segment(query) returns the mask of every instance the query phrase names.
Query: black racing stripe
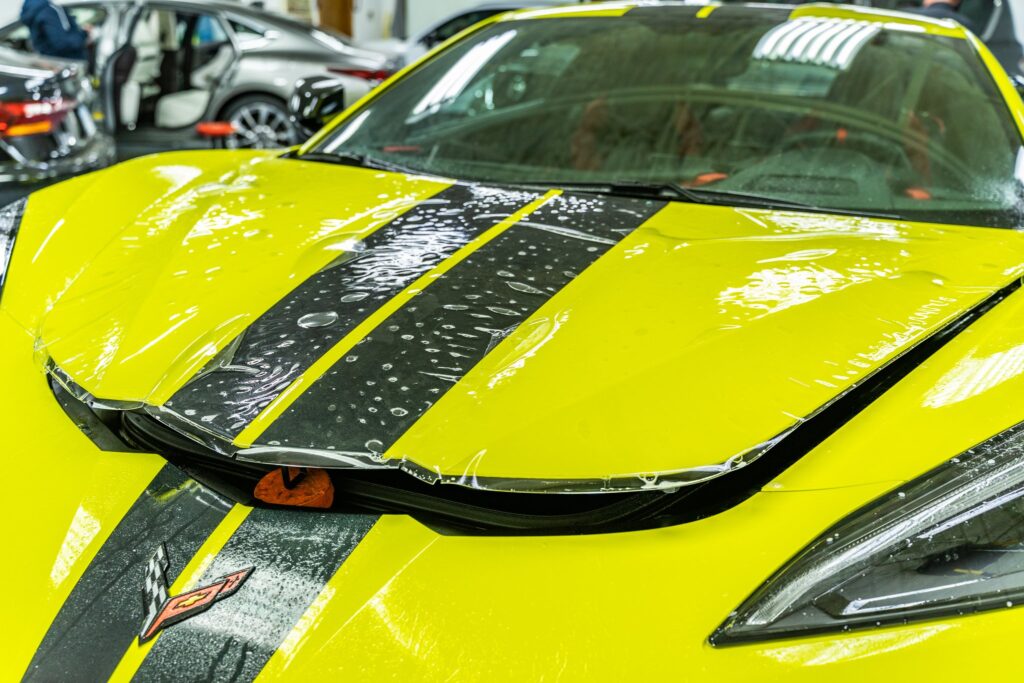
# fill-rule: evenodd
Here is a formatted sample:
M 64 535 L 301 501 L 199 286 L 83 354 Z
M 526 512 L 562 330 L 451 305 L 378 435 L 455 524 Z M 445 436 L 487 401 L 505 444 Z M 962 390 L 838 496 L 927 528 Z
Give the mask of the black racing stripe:
M 359 453 L 382 453 L 499 342 L 602 255 L 661 208 L 665 203 L 588 195 L 564 195 L 556 198 L 463 260 L 377 328 L 298 399 L 258 440 L 261 445 L 324 449 Z
M 379 517 L 370 515 L 284 510 L 255 509 L 243 522 L 205 572 L 201 583 L 251 566 L 254 570 L 236 594 L 215 604 L 207 611 L 168 628 L 162 633 L 136 673 L 133 681 L 253 681 L 274 652 L 341 565 Z
M 232 507 L 231 503 L 187 477 L 171 465 L 165 465 L 107 539 L 65 602 L 32 659 L 23 681 L 105 681 L 113 672 L 126 651 L 136 639 L 144 619 L 143 582 L 148 562 L 161 543 L 165 544 L 170 561 L 169 577 L 176 577 Z
M 264 314 L 210 364 L 167 402 L 167 406 L 190 421 L 223 436 L 236 437 L 277 395 L 379 307 L 473 239 L 538 197 L 537 193 L 455 185 L 425 201 L 367 237 L 346 260 L 342 260 L 310 277 Z

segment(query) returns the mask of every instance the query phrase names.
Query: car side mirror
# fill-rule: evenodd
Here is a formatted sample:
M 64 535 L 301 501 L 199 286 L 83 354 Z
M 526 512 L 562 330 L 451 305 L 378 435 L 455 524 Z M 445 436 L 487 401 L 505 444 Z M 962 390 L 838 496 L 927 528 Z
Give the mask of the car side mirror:
M 294 126 L 305 139 L 310 137 L 345 109 L 345 97 L 344 82 L 337 78 L 322 76 L 298 80 L 289 102 L 289 116 Z

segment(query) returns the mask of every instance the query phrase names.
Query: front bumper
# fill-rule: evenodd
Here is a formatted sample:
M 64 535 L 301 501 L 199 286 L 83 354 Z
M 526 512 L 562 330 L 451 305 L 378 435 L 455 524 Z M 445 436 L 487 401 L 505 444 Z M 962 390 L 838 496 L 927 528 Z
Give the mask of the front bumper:
M 728 512 L 688 525 L 626 534 L 552 537 L 443 536 L 407 516 L 363 516 L 369 528 L 339 566 L 326 573 L 302 554 L 286 565 L 274 561 L 280 543 L 300 545 L 308 541 L 295 534 L 267 535 L 253 558 L 233 558 L 227 549 L 255 517 L 253 510 L 235 504 L 191 557 L 174 557 L 172 594 L 200 583 L 211 562 L 253 563 L 253 577 L 233 596 L 196 618 L 171 627 L 150 643 L 114 642 L 117 631 L 132 633 L 143 621 L 142 574 L 128 567 L 115 582 L 95 588 L 88 578 L 98 564 L 146 556 L 159 543 L 172 543 L 170 529 L 193 529 L 192 519 L 173 519 L 183 508 L 165 507 L 141 533 L 138 551 L 117 546 L 130 512 L 169 466 L 155 454 L 100 451 L 61 410 L 33 356 L 33 336 L 0 311 L 0 431 L 12 467 L 0 505 L 9 552 L 0 567 L 0 632 L 6 633 L 0 679 L 23 677 L 41 647 L 51 647 L 62 610 L 81 597 L 117 604 L 120 623 L 84 624 L 102 639 L 87 661 L 65 661 L 71 673 L 99 658 L 118 676 L 194 675 L 241 659 L 266 644 L 246 641 L 270 623 L 279 636 L 258 669 L 261 680 L 541 680 L 862 681 L 928 675 L 944 680 L 958 674 L 1009 677 L 1016 634 L 1024 628 L 1024 609 L 869 631 L 715 649 L 707 644 L 707 635 L 774 569 L 829 524 L 890 487 L 884 483 L 826 490 L 758 494 Z M 263 511 L 261 524 L 299 524 L 309 512 Z M 181 635 L 201 627 L 204 639 L 232 644 L 216 662 L 199 640 Z M 165 498 L 185 495 L 206 496 L 192 483 Z M 298 610 L 289 601 L 299 586 L 305 599 Z

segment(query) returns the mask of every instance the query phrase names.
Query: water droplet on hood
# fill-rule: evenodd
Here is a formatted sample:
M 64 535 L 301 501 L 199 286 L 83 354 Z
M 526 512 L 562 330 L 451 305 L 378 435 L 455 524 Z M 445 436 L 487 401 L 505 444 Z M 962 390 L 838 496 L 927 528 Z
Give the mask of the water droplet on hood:
M 543 295 L 545 292 L 528 284 L 514 281 L 506 282 L 506 284 L 511 288 L 517 291 L 530 294 Z
M 504 307 L 494 306 L 486 306 L 487 310 L 500 315 L 512 316 L 516 316 L 519 314 L 515 311 Z
M 339 317 L 337 313 L 333 311 L 324 311 L 307 314 L 299 318 L 298 322 L 298 326 L 305 329 L 321 328 L 329 326 L 337 322 Z

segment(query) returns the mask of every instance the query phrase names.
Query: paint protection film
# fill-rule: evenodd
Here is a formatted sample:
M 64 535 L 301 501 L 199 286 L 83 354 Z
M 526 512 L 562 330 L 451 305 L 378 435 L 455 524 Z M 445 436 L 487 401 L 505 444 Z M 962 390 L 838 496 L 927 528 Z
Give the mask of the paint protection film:
M 729 474 L 777 447 L 792 431 L 874 377 L 875 373 L 1002 291 L 1024 252 L 1019 236 L 1009 231 L 943 230 L 869 219 L 734 209 L 591 193 L 450 185 L 405 191 L 401 210 L 376 211 L 368 228 L 331 228 L 327 244 L 341 247 L 304 276 L 276 274 L 273 282 L 244 277 L 248 263 L 229 264 L 215 292 L 188 282 L 168 267 L 138 290 L 84 273 L 78 295 L 57 301 L 43 325 L 40 358 L 70 392 L 100 409 L 138 412 L 220 456 L 262 465 L 401 470 L 428 482 L 499 491 L 592 492 L 673 489 Z M 102 319 L 92 304 L 110 286 L 120 293 L 117 310 Z M 243 235 L 229 246 L 256 258 L 260 237 Z M 45 334 L 79 310 L 89 318 L 79 327 L 60 325 L 64 336 Z M 180 371 L 199 346 L 208 359 L 189 374 Z M 247 231 L 285 219 L 270 210 Z M 231 194 L 209 201 L 236 211 Z M 338 217 L 341 211 L 326 201 L 315 210 Z M 246 307 L 257 312 L 240 324 L 232 323 Z M 186 294 L 163 279 L 198 287 Z M 182 321 L 181 308 L 196 309 L 195 317 Z M 272 258 L 250 272 L 278 267 Z M 299 190 L 285 187 L 284 203 Z M 266 305 L 246 302 L 258 293 Z M 173 312 L 158 319 L 149 309 Z
M 341 255 L 274 305 L 166 403 L 166 408 L 228 441 L 234 440 L 262 412 L 297 380 L 331 355 L 365 342 L 365 333 L 379 325 L 380 312 L 411 287 L 425 288 L 436 275 L 435 269 L 494 226 L 539 196 L 535 193 L 500 191 L 456 185 L 425 201 L 362 240 L 352 240 Z
M 147 159 L 134 168 L 147 196 L 109 207 L 109 223 L 97 219 L 95 207 L 119 187 L 119 167 L 102 176 L 70 209 L 29 208 L 19 235 L 3 307 L 37 339 L 38 360 L 73 393 L 101 410 L 139 412 L 179 441 L 199 442 L 208 456 L 275 465 L 404 470 L 424 479 L 478 489 L 591 492 L 674 488 L 728 474 L 777 446 L 783 436 L 1000 291 L 1020 273 L 1024 244 L 1017 232 L 677 202 L 608 193 L 462 184 L 327 163 L 261 157 L 213 174 Z M 100 239 L 82 239 L 85 224 L 105 231 Z

